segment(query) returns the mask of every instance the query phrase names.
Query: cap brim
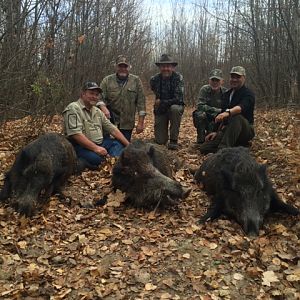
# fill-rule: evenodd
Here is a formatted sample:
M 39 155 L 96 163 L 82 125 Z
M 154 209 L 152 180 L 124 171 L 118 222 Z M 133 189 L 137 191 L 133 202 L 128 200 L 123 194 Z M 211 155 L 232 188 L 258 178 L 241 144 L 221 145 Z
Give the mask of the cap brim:
M 176 62 L 156 62 L 155 65 L 157 66 L 164 65 L 162 64 L 167 65 L 171 65 L 176 66 L 179 64 Z
M 236 74 L 240 76 L 245 76 L 245 75 L 239 72 L 230 72 L 230 74 Z
M 122 65 L 126 65 L 127 67 L 130 66 L 128 63 L 121 62 L 115 65 L 118 65 L 116 66 Z
M 208 79 L 215 79 L 222 80 L 223 78 L 215 76 L 213 76 Z
M 97 91 L 102 92 L 102 89 L 99 87 L 91 87 L 84 90 L 99 90 Z

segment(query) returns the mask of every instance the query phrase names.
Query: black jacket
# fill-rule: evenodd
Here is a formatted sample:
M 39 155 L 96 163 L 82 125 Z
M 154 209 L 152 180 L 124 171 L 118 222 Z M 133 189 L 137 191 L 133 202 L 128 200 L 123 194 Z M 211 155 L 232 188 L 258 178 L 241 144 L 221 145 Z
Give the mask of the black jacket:
M 240 106 L 242 110 L 241 115 L 245 117 L 251 125 L 252 124 L 254 123 L 254 114 L 255 100 L 255 96 L 253 92 L 248 88 L 244 85 L 238 90 L 234 92 L 231 102 L 229 102 L 232 89 L 229 90 L 223 94 L 222 99 L 222 112 L 226 110 L 228 108 L 232 108 L 236 106 Z

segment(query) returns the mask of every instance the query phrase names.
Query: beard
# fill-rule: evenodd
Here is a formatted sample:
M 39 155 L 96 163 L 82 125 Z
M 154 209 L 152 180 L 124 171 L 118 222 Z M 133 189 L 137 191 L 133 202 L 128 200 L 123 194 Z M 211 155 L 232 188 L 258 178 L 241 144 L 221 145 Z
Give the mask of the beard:
M 171 76 L 172 74 L 172 72 L 168 71 L 162 71 L 161 73 L 162 77 L 167 78 Z
M 121 73 L 117 73 L 118 77 L 121 79 L 126 79 L 128 77 L 128 73 L 124 72 L 119 72 Z

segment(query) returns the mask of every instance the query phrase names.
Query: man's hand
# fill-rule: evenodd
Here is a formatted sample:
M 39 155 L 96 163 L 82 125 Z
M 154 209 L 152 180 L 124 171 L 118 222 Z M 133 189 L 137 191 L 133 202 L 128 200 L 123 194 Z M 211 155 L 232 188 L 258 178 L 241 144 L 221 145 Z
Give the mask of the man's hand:
M 94 150 L 93 151 L 97 154 L 101 156 L 107 156 L 108 154 L 106 149 L 105 148 L 100 146 L 96 146 Z
M 229 112 L 224 112 L 222 113 L 217 115 L 215 119 L 215 123 L 220 123 L 227 119 L 227 117 L 228 119 L 230 115 Z
M 217 132 L 213 132 L 209 134 L 205 137 L 205 141 L 210 141 L 215 139 L 217 135 Z
M 105 105 L 100 105 L 100 108 L 102 112 L 103 112 L 106 117 L 106 118 L 110 119 L 111 117 L 110 112 Z
M 144 130 L 144 122 L 138 122 L 137 126 L 136 127 L 136 133 L 139 134 L 143 132 Z

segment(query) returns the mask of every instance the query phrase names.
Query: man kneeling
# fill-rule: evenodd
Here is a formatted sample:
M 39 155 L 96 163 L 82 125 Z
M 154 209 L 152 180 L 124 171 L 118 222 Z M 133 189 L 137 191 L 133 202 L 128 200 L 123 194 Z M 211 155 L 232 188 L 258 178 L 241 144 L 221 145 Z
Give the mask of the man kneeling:
M 63 112 L 64 122 L 64 130 L 66 135 L 73 145 L 79 159 L 84 160 L 87 164 L 87 166 L 96 167 L 108 156 L 120 156 L 122 149 L 130 143 L 128 141 L 123 135 L 104 115 L 102 111 L 94 105 L 98 102 L 101 89 L 95 82 L 86 82 L 83 86 L 79 100 L 76 101 L 69 104 Z M 103 138 L 103 132 L 104 130 L 112 135 L 115 139 L 108 137 Z
M 246 74 L 245 69 L 240 66 L 232 67 L 230 74 L 230 83 L 231 89 L 226 92 L 222 95 L 222 112 L 216 116 L 215 120 L 216 126 L 215 132 L 211 133 L 206 136 L 205 141 L 199 148 L 201 153 L 206 154 L 216 152 L 220 149 L 229 147 L 242 146 L 247 146 L 249 142 L 255 136 L 254 127 L 254 118 L 255 96 L 251 90 L 245 86 Z

